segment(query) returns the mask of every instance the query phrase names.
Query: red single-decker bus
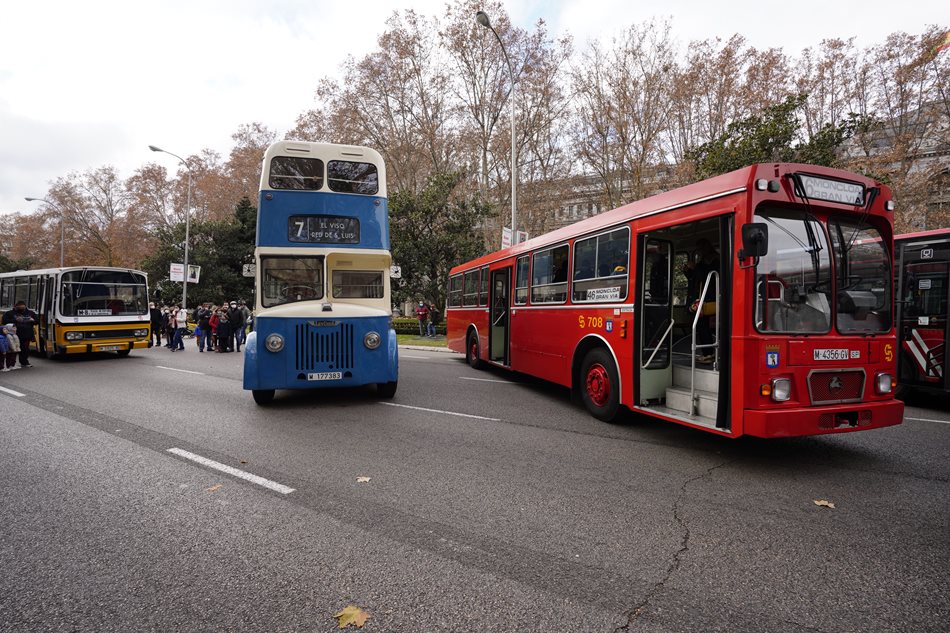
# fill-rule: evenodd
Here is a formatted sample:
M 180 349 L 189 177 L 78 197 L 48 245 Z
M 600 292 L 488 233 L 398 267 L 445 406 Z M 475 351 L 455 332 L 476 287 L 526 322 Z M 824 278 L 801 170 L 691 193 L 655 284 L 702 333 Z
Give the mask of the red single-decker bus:
M 449 348 L 465 354 L 470 365 L 491 364 L 568 386 L 597 419 L 612 420 L 624 408 L 725 436 L 781 437 L 844 432 L 896 425 L 902 421 L 903 404 L 894 398 L 897 353 L 892 276 L 894 206 L 890 190 L 880 182 L 849 172 L 811 165 L 778 163 L 755 165 L 641 200 L 460 265 L 450 271 L 447 316 Z

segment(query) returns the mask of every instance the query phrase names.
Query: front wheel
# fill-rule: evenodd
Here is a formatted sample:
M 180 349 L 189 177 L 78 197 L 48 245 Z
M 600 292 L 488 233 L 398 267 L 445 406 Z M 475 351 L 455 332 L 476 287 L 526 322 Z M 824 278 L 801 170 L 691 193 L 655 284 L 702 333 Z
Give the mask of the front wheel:
M 617 369 L 610 354 L 604 348 L 596 348 L 589 351 L 585 356 L 581 368 L 579 389 L 583 403 L 589 412 L 596 418 L 603 421 L 610 422 L 616 418 L 619 408 L 619 381 Z
M 473 333 L 469 335 L 466 348 L 466 360 L 471 367 L 475 369 L 479 369 L 482 367 L 482 363 L 479 357 L 479 343 L 477 334 Z
M 131 351 L 131 347 L 130 349 L 118 350 L 115 354 L 119 357 L 125 357 L 129 355 Z
M 255 402 L 260 406 L 264 406 L 271 403 L 274 399 L 275 391 L 273 388 L 268 390 L 252 390 L 252 394 Z
M 381 398 L 389 399 L 393 398 L 397 390 L 397 381 L 391 381 L 393 382 L 381 383 L 377 383 L 376 387 L 378 396 Z

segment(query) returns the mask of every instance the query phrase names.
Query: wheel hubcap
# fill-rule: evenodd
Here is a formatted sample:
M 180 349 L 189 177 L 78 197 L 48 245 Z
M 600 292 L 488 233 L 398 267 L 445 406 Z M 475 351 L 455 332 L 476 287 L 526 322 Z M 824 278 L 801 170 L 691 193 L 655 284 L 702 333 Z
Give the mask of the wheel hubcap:
M 605 406 L 609 399 L 611 391 L 609 376 L 605 367 L 600 364 L 593 364 L 588 371 L 586 381 L 586 388 L 588 396 L 595 405 L 600 407 Z
M 478 346 L 476 340 L 472 340 L 470 345 L 470 349 L 469 353 L 470 355 L 470 359 L 474 361 L 477 357 L 478 350 Z

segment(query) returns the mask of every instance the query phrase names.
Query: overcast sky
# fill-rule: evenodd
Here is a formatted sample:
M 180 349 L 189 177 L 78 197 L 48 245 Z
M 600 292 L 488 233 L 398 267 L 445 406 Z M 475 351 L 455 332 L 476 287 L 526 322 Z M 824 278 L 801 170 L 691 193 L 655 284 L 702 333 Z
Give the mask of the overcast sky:
M 24 196 L 43 197 L 55 178 L 111 164 L 126 178 L 147 161 L 160 161 L 174 173 L 176 160 L 147 150 L 151 143 L 185 157 L 208 147 L 226 156 L 232 145 L 231 136 L 242 123 L 260 122 L 281 135 L 294 126 L 297 115 L 311 106 L 318 79 L 335 74 L 346 55 L 360 56 L 372 50 L 386 20 L 395 9 L 413 9 L 426 16 L 445 15 L 444 0 L 365 0 L 358 2 L 315 0 L 31 0 L 3 3 L 3 28 L 0 34 L 0 213 L 32 210 L 37 204 L 23 201 Z M 542 18 L 553 34 L 571 33 L 578 49 L 590 38 L 608 41 L 624 27 L 655 17 L 671 17 L 674 35 L 684 47 L 691 40 L 742 33 L 756 48 L 779 46 L 792 56 L 826 38 L 855 36 L 859 47 L 880 43 L 892 31 L 920 34 L 929 23 L 950 26 L 950 13 L 941 2 L 867 0 L 860 2 L 797 0 L 784 6 L 748 0 L 715 3 L 704 0 L 667 0 L 659 4 L 624 0 L 512 0 L 504 3 L 515 25 L 529 30 Z

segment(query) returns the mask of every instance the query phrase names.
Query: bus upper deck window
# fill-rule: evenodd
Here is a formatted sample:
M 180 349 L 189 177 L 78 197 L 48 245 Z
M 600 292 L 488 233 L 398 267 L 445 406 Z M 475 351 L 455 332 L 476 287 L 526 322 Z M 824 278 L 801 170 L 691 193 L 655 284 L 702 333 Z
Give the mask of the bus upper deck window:
M 276 156 L 271 160 L 268 184 L 272 189 L 305 190 L 319 190 L 323 185 L 323 162 L 318 159 L 284 156 Z
M 377 167 L 370 163 L 334 160 L 327 163 L 327 178 L 329 190 L 336 192 L 373 195 L 379 192 L 379 177 Z

